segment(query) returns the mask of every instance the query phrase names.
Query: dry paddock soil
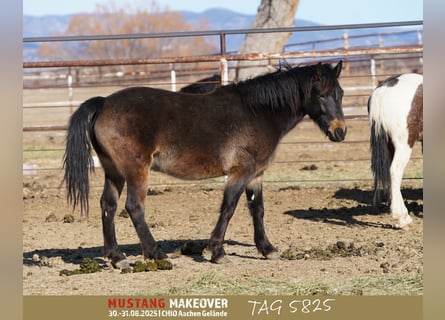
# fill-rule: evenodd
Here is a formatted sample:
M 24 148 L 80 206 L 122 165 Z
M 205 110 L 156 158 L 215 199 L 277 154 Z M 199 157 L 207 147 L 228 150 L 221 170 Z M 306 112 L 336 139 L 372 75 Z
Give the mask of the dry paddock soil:
M 90 217 L 83 219 L 66 205 L 64 190 L 50 187 L 60 185 L 61 172 L 24 175 L 23 254 L 23 295 L 139 295 L 168 294 L 269 294 L 414 295 L 423 294 L 423 193 L 422 180 L 403 180 L 403 193 L 414 222 L 408 230 L 397 230 L 390 227 L 393 223 L 386 206 L 376 208 L 370 205 L 372 196 L 369 166 L 369 161 L 354 161 L 369 158 L 369 146 L 365 143 L 337 144 L 327 143 L 299 145 L 290 144 L 278 150 L 276 162 L 266 176 L 264 189 L 266 230 L 271 241 L 282 253 L 281 260 L 271 261 L 263 259 L 254 246 L 252 221 L 242 198 L 227 231 L 225 249 L 232 263 L 219 265 L 210 263 L 208 253 L 181 252 L 181 248 L 201 245 L 208 239 L 217 219 L 224 183 L 169 184 L 152 186 L 146 201 L 146 219 L 161 247 L 169 256 L 174 269 L 143 272 L 123 273 L 119 269 L 108 268 L 101 254 L 103 244 L 98 201 L 101 189 L 94 187 L 90 196 Z M 143 260 L 135 231 L 129 218 L 116 216 L 117 239 L 131 264 Z M 320 141 L 321 135 L 312 123 L 303 123 L 288 136 L 286 141 L 301 141 L 314 136 Z M 369 128 L 367 122 L 350 122 L 347 140 L 367 140 Z M 98 262 L 100 272 L 72 275 L 59 275 L 63 269 L 79 270 L 85 257 Z M 422 159 L 420 145 L 416 147 L 406 172 L 408 176 L 422 176 Z M 101 186 L 102 173 L 98 170 L 92 178 L 92 185 Z M 321 177 L 320 182 L 303 183 L 291 181 L 294 176 L 315 182 Z M 334 162 L 316 162 L 317 159 L 332 159 L 337 157 L 345 160 Z M 307 162 L 279 163 L 289 157 Z M 335 183 L 325 183 L 325 178 L 345 179 Z M 62 137 L 42 137 L 52 143 Z M 125 201 L 121 198 L 118 214 L 123 208 Z M 355 177 L 364 178 L 354 182 Z

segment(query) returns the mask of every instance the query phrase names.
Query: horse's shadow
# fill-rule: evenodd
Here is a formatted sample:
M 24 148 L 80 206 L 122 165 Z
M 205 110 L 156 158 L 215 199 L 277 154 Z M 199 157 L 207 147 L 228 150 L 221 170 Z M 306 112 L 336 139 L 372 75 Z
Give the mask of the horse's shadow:
M 373 191 L 362 190 L 357 188 L 349 189 L 343 188 L 334 193 L 333 198 L 341 200 L 352 200 L 358 202 L 357 206 L 349 207 L 343 206 L 339 208 L 332 209 L 326 208 L 320 209 L 290 210 L 283 213 L 292 216 L 298 219 L 302 219 L 327 223 L 343 226 L 351 226 L 356 225 L 365 227 L 388 228 L 394 228 L 391 224 L 378 223 L 358 220 L 357 216 L 387 214 L 390 212 L 387 204 L 383 204 L 376 206 L 372 206 Z M 423 199 L 423 189 L 402 189 L 402 194 L 405 200 L 418 200 Z M 420 218 L 423 218 L 423 204 L 419 204 L 415 201 L 411 201 L 406 203 L 409 212 Z
M 341 188 L 334 194 L 334 198 L 339 199 L 347 199 L 356 201 L 360 203 L 365 204 L 372 205 L 373 191 L 371 190 L 364 190 L 356 188 L 350 189 Z M 402 195 L 405 200 L 423 200 L 423 188 L 418 188 L 414 189 L 412 188 L 402 188 L 401 191 Z
M 105 264 L 108 262 L 103 259 L 103 246 L 96 246 L 94 247 L 81 247 L 74 249 L 62 249 L 58 248 L 44 249 L 29 251 L 23 253 L 23 265 L 37 265 L 41 263 L 40 260 L 33 259 L 36 253 L 40 258 L 44 257 L 49 258 L 61 258 L 63 262 L 78 265 L 80 265 L 84 258 L 88 258 L 96 260 L 99 264 Z M 206 247 L 208 243 L 208 239 L 193 239 L 188 240 L 169 240 L 157 241 L 158 245 L 162 251 L 167 254 L 173 254 L 183 248 L 186 243 L 192 243 L 197 246 Z M 122 245 L 119 245 L 119 249 L 128 257 L 133 256 L 138 256 L 142 254 L 140 244 L 126 244 Z M 196 262 L 211 262 L 207 259 L 202 255 L 203 254 L 190 252 L 192 253 L 182 254 L 192 259 Z M 227 246 L 253 246 L 253 244 L 242 243 L 232 240 L 228 240 L 223 243 Z

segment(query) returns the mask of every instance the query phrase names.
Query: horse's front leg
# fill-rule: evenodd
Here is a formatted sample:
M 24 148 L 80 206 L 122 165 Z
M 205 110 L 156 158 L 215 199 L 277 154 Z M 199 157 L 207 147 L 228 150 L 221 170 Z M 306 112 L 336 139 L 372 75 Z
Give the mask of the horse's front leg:
M 265 258 L 270 259 L 279 259 L 280 255 L 277 250 L 270 242 L 267 237 L 265 232 L 264 219 L 264 207 L 262 187 L 262 177 L 258 177 L 251 182 L 246 188 L 246 194 L 248 207 L 253 220 L 254 228 L 254 239 L 256 246 L 258 250 Z
M 221 207 L 220 212 L 219 218 L 215 227 L 211 235 L 209 243 L 209 248 L 212 254 L 211 258 L 211 262 L 216 263 L 225 263 L 230 261 L 225 257 L 225 252 L 223 246 L 224 239 L 228 224 L 233 215 L 240 197 L 244 190 L 246 184 L 241 181 L 234 181 L 233 177 L 229 177 L 226 187 L 224 191 L 224 195 Z

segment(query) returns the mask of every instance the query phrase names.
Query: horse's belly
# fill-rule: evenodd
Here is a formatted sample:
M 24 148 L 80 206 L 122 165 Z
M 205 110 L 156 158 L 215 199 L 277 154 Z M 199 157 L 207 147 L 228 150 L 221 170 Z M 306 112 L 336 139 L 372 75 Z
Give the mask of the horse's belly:
M 180 179 L 189 180 L 200 180 L 222 176 L 225 174 L 220 163 L 208 156 L 192 155 L 191 154 L 178 157 L 170 157 L 157 154 L 154 155 L 151 170 L 161 172 Z

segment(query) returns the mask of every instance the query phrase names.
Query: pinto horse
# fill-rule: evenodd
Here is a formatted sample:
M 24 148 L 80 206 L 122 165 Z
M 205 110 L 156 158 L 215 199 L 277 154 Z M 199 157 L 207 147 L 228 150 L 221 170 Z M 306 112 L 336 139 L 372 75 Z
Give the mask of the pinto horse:
M 95 97 L 83 102 L 70 118 L 63 165 L 65 171 L 64 178 L 67 189 L 67 200 L 73 207 L 80 206 L 82 214 L 88 213 L 89 171 L 94 169 L 91 153 L 94 148 L 105 173 L 104 189 L 100 201 L 102 216 L 104 243 L 104 256 L 110 259 L 113 265 L 125 258 L 118 248 L 115 232 L 114 218 L 118 201 L 125 183 L 127 187 L 126 209 L 129 213 L 140 241 L 145 259 L 162 259 L 167 257 L 158 247 L 145 220 L 145 202 L 148 186 L 150 169 L 168 174 L 178 178 L 195 180 L 228 175 L 219 216 L 210 238 L 211 262 L 221 263 L 226 261 L 223 245 L 226 230 L 241 195 L 245 192 L 254 227 L 254 240 L 257 248 L 264 257 L 274 259 L 279 257 L 278 251 L 267 239 L 263 220 L 264 212 L 262 188 L 262 175 L 271 163 L 279 141 L 307 115 L 315 122 L 331 141 L 339 142 L 344 140 L 347 131 L 342 110 L 343 91 L 338 81 L 342 66 L 341 61 L 334 67 L 329 64 L 319 64 L 297 67 L 281 67 L 276 71 L 237 83 L 219 87 L 207 94 L 196 95 L 172 92 L 148 87 L 129 87 L 105 97 Z
M 370 143 L 371 153 L 371 167 L 374 178 L 374 194 L 373 201 L 374 205 L 380 203 L 382 198 L 387 198 L 390 203 L 391 214 L 394 219 L 398 219 L 397 228 L 403 228 L 410 224 L 412 220 L 405 205 L 400 189 L 404 171 L 411 155 L 413 146 L 416 141 L 421 141 L 423 150 L 423 76 L 415 73 L 410 73 L 393 76 L 382 81 L 372 93 L 368 101 L 368 109 L 371 125 Z

